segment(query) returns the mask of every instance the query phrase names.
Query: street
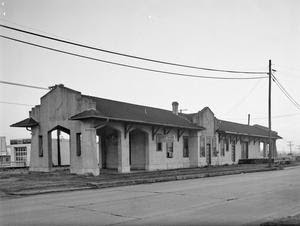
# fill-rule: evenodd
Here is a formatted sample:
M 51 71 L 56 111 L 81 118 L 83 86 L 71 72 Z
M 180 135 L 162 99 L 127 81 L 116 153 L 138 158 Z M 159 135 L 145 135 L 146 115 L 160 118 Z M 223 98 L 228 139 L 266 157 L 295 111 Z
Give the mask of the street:
M 138 185 L 105 189 L 46 194 L 13 199 L 0 200 L 0 225 L 243 225 L 258 225 L 263 222 L 273 219 L 296 214 L 300 212 L 300 167 L 294 167 L 283 170 L 235 175 L 207 178 Z

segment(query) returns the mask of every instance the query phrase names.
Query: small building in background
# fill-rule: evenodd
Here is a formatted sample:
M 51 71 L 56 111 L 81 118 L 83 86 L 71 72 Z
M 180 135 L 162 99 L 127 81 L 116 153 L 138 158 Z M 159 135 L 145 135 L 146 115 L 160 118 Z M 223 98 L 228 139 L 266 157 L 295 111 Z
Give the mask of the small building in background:
M 0 167 L 9 167 L 10 165 L 11 159 L 9 158 L 11 158 L 7 150 L 6 139 L 6 137 L 5 136 L 1 136 L 0 139 Z
M 1 155 L 5 155 L 9 154 L 7 152 L 6 137 L 4 136 L 0 136 L 0 155 L 3 156 Z
M 8 147 L 10 150 L 11 162 L 10 166 L 13 167 L 23 167 L 28 166 L 30 165 L 30 161 L 31 143 L 31 139 L 27 139 L 12 139 L 10 140 L 10 144 Z

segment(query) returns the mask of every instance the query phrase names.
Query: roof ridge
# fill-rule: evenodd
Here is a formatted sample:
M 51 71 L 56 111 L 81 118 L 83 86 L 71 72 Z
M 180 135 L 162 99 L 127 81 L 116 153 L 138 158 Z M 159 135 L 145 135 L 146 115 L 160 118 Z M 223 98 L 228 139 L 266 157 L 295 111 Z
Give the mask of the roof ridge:
M 255 126 L 251 125 L 235 122 L 226 120 L 215 118 L 219 121 L 223 121 L 226 122 L 233 123 L 241 125 L 249 126 L 253 127 Z
M 172 110 L 169 110 L 161 108 L 154 107 L 143 105 L 137 104 L 121 101 L 115 100 L 99 97 L 87 95 L 83 95 L 81 96 L 90 98 L 99 99 L 107 101 L 115 102 L 129 105 L 133 105 L 135 106 L 149 108 L 159 110 L 166 111 L 172 113 Z M 178 114 L 177 116 L 179 116 Z

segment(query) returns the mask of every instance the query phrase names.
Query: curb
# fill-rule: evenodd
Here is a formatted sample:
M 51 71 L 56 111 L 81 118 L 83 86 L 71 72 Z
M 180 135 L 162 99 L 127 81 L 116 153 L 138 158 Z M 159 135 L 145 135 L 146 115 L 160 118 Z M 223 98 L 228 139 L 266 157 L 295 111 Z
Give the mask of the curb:
M 92 189 L 101 189 L 115 187 L 127 186 L 140 184 L 144 184 L 164 182 L 180 180 L 198 179 L 200 178 L 213 177 L 231 175 L 249 173 L 261 172 L 268 171 L 281 170 L 280 168 L 276 168 L 271 168 L 254 169 L 242 170 L 237 170 L 222 172 L 200 173 L 199 174 L 177 175 L 167 176 L 163 176 L 152 178 L 146 178 L 127 180 L 123 180 L 104 182 L 89 182 L 84 185 L 86 186 L 78 187 L 66 187 L 56 188 L 41 190 L 31 190 L 16 192 L 10 192 L 6 195 L 22 196 L 20 197 L 35 195 L 54 193 L 62 192 L 77 191 Z

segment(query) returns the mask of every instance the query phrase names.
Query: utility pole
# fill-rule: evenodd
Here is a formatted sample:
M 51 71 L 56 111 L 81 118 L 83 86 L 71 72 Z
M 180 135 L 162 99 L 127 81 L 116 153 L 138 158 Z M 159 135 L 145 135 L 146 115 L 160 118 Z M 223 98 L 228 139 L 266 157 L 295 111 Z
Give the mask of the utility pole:
M 289 146 L 290 150 L 290 155 L 292 155 L 292 148 L 293 144 L 292 141 L 287 141 L 287 145 Z
M 269 159 L 269 167 L 271 167 L 272 163 L 272 153 L 271 136 L 271 89 L 272 73 L 272 64 L 270 59 L 269 62 L 269 85 L 268 102 L 268 115 L 269 133 L 269 151 L 268 155 Z

